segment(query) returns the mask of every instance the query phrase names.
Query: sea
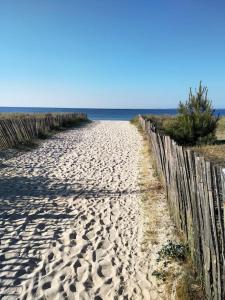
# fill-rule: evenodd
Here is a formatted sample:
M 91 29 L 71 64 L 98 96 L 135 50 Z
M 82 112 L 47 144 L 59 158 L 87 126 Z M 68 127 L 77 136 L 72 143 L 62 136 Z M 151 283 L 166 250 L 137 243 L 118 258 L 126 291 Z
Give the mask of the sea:
M 177 112 L 177 110 L 173 108 L 169 109 L 106 109 L 100 108 L 102 109 L 96 108 L 57 108 L 35 107 L 0 107 L 0 113 L 37 113 L 70 112 L 80 112 L 87 113 L 89 119 L 94 120 L 130 120 L 134 117 L 140 114 L 143 115 L 151 114 L 162 115 L 175 115 Z M 225 117 L 225 109 L 216 109 L 214 114 L 218 114 Z

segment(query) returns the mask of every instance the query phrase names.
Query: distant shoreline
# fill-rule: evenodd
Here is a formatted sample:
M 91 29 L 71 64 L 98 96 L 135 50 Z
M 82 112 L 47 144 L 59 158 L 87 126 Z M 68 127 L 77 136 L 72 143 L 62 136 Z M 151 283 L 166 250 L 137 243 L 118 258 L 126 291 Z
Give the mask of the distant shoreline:
M 83 110 L 176 110 L 176 108 L 169 107 L 165 108 L 116 108 L 92 107 L 48 107 L 30 106 L 0 106 L 0 110 L 3 109 L 41 109 L 62 109 L 62 110 L 66 109 L 72 110 L 76 109 Z M 225 110 L 225 108 L 216 108 L 216 110 Z
M 87 113 L 88 117 L 92 120 L 130 120 L 139 114 L 145 115 L 146 114 L 156 114 L 160 115 L 164 114 L 169 115 L 174 115 L 177 113 L 177 109 L 173 108 L 167 109 L 123 109 L 117 109 L 113 108 L 109 109 L 105 108 L 60 108 L 38 107 L 0 107 L 0 113 L 7 113 L 11 112 L 18 113 L 36 113 L 69 112 L 80 112 Z M 221 116 L 225 116 L 225 109 L 216 109 L 214 113 L 218 114 L 218 112 Z

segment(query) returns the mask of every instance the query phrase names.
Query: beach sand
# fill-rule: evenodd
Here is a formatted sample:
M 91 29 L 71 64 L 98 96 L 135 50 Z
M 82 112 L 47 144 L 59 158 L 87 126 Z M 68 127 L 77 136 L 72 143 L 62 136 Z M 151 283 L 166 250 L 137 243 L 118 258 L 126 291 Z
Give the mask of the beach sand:
M 141 194 L 139 183 L 141 153 L 144 141 L 136 128 L 127 121 L 98 121 L 85 126 L 60 133 L 45 141 L 37 148 L 5 161 L 1 168 L 0 183 L 0 207 L 1 213 L 0 232 L 1 236 L 0 253 L 0 298 L 5 299 L 132 299 L 166 299 L 163 291 L 154 281 L 151 275 L 157 248 L 143 251 L 142 244 L 144 237 L 145 215 L 142 211 Z M 163 243 L 171 233 L 170 227 L 165 224 L 167 228 L 161 233 Z

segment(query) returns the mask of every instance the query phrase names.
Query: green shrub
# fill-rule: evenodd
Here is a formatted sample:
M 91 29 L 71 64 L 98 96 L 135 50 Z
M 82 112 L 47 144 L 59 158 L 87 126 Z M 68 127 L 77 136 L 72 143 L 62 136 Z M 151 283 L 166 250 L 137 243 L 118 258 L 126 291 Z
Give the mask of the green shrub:
M 215 134 L 219 118 L 219 117 L 214 115 L 214 110 L 211 102 L 208 98 L 208 91 L 207 87 L 202 87 L 201 81 L 199 87 L 194 96 L 190 88 L 189 99 L 184 103 L 180 102 L 178 109 L 178 115 L 176 118 L 172 119 L 166 124 L 164 123 L 165 132 L 178 142 L 180 144 L 191 145 L 210 144 L 215 142 L 216 138 Z
M 166 258 L 167 259 L 173 259 L 183 261 L 185 260 L 188 254 L 188 246 L 183 244 L 177 243 L 174 242 L 169 240 L 167 244 L 166 243 L 158 253 L 159 256 L 158 261 L 159 261 Z
M 167 275 L 165 271 L 161 271 L 155 270 L 152 272 L 152 276 L 154 276 L 159 280 L 165 281 L 167 276 L 165 275 Z

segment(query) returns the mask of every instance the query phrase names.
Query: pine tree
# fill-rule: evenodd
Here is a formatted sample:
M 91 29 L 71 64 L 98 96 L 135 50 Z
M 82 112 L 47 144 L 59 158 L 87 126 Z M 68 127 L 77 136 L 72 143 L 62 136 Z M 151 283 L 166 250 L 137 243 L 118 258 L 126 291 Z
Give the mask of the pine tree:
M 207 144 L 215 142 L 216 138 L 215 133 L 219 117 L 220 116 L 215 116 L 215 111 L 212 106 L 212 102 L 208 98 L 208 91 L 207 87 L 203 87 L 201 82 L 200 82 L 198 90 L 196 90 L 196 94 L 193 94 L 192 89 L 190 89 L 189 98 L 185 103 L 180 102 L 178 109 L 178 115 L 171 127 L 166 130 L 178 143 L 183 144 L 195 145 L 202 144 Z

